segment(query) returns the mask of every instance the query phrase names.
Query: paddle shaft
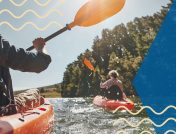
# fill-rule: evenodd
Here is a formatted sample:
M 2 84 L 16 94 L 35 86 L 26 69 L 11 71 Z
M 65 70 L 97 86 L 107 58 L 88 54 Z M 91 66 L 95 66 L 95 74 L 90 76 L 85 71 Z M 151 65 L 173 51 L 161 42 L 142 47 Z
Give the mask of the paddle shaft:
M 67 24 L 65 27 L 52 34 L 44 39 L 45 41 L 46 42 L 50 40 L 64 32 L 68 30 L 71 30 L 68 26 Z M 32 46 L 28 48 L 27 47 L 26 51 L 30 51 L 34 49 L 34 46 Z
M 99 73 L 97 73 L 98 74 L 97 76 L 98 76 L 98 77 L 101 81 L 102 78 L 101 75 Z M 92 72 L 91 72 L 91 74 L 89 75 L 90 76 L 92 75 Z M 96 72 L 93 71 L 93 73 L 96 73 L 97 71 Z M 90 69 L 89 69 L 90 70 Z M 92 71 L 92 70 L 91 70 Z
M 46 42 L 60 34 L 66 31 L 66 30 L 70 30 L 73 26 L 81 26 L 86 27 L 91 26 L 97 24 L 110 17 L 114 15 L 122 9 L 125 3 L 125 0 L 101 0 L 101 3 L 100 0 L 90 0 L 80 8 L 80 9 L 77 13 L 73 22 L 68 25 L 62 29 L 58 31 L 44 39 L 45 41 Z M 32 46 L 25 50 L 29 51 L 35 48 Z M 105 8 L 102 8 L 103 7 Z

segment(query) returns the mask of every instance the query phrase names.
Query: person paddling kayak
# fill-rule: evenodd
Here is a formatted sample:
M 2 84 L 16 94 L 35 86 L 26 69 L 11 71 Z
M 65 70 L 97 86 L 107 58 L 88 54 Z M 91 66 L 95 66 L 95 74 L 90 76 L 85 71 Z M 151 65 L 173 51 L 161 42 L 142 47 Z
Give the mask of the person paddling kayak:
M 104 90 L 105 94 L 105 97 L 107 97 L 107 99 L 120 100 L 125 100 L 127 98 L 125 93 L 123 91 L 123 87 L 122 83 L 119 79 L 119 75 L 117 71 L 115 70 L 111 70 L 108 75 L 109 75 L 110 79 L 103 83 L 101 81 L 100 86 L 100 88 Z
M 10 46 L 9 42 L 4 40 L 0 34 L 0 112 L 2 111 L 2 107 L 9 106 L 6 114 L 16 114 L 17 112 L 17 110 L 15 104 L 13 92 L 12 82 L 10 73 L 9 68 L 16 70 L 18 70 L 24 72 L 32 72 L 39 73 L 45 70 L 49 65 L 51 61 L 51 57 L 49 55 L 45 54 L 43 50 L 45 43 L 44 39 L 42 38 L 37 38 L 37 39 L 33 41 L 33 45 L 37 51 L 37 53 L 33 53 L 27 52 L 23 49 L 22 48 L 18 49 L 15 48 L 15 46 Z

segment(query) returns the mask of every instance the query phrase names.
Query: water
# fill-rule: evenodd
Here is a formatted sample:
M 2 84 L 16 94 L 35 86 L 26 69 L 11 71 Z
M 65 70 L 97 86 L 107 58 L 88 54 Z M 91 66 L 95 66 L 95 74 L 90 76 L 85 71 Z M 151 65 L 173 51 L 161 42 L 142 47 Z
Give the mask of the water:
M 134 124 L 136 124 L 144 118 L 141 115 L 137 116 L 133 116 L 128 113 L 129 112 L 123 111 L 114 114 L 103 109 L 93 105 L 92 103 L 92 99 L 90 98 L 61 98 L 59 99 L 50 99 L 50 102 L 53 104 L 55 112 L 55 125 L 51 134 L 116 134 L 120 131 L 122 130 L 126 132 L 128 134 L 138 134 L 142 132 L 143 131 L 149 131 L 155 134 L 153 126 L 150 123 L 146 122 L 142 123 L 139 127 L 133 128 L 128 125 L 125 121 L 121 121 L 116 124 L 114 124 L 117 120 L 121 118 L 125 118 L 126 119 Z

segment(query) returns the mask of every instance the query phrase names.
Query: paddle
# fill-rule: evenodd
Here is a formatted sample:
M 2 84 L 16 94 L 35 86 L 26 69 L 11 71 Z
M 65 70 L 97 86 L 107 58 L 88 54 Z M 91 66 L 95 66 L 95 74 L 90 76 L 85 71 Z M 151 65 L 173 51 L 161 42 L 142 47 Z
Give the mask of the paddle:
M 96 72 L 96 71 L 91 62 L 86 58 L 85 57 L 83 63 L 85 64 L 87 68 L 94 72 Z
M 71 30 L 73 27 L 78 26 L 86 27 L 94 25 L 103 21 L 119 12 L 123 7 L 125 3 L 125 0 L 89 0 L 88 2 L 81 7 L 77 13 L 73 22 L 69 24 L 65 25 L 67 26 L 54 33 L 44 39 L 45 41 L 46 42 L 57 36 L 62 33 L 68 30 Z M 28 48 L 25 50 L 29 51 L 35 48 L 32 46 Z
M 86 58 L 85 57 L 83 62 L 86 67 L 95 73 L 96 73 L 96 70 L 90 61 L 91 60 L 89 60 Z M 100 80 L 101 78 L 102 80 L 102 78 L 99 73 L 97 73 Z M 91 72 L 91 74 L 92 74 L 92 73 Z
M 86 67 L 95 73 L 96 73 L 96 71 L 94 67 L 90 61 L 91 60 L 89 60 L 86 58 L 85 57 L 83 62 Z M 105 92 L 102 90 L 100 90 L 100 93 L 104 96 L 105 96 Z M 102 80 L 102 78 L 100 74 L 98 72 L 97 74 L 99 79 Z M 92 73 L 91 72 L 91 74 L 92 74 Z M 90 76 L 90 75 L 89 74 L 89 76 Z

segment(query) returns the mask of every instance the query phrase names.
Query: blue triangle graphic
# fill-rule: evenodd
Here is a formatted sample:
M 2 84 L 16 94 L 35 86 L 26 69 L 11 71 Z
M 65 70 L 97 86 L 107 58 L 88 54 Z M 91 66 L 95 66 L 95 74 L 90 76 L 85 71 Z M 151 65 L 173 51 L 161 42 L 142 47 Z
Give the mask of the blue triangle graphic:
M 153 43 L 139 71 L 138 72 L 136 77 L 133 82 L 134 86 L 142 101 L 144 106 L 150 106 L 158 112 L 160 112 L 165 108 L 170 105 L 176 105 L 176 2 L 175 0 L 163 23 L 158 34 Z M 172 108 L 166 111 L 165 114 L 158 116 L 154 114 L 149 110 L 147 110 L 147 113 L 150 118 L 157 124 L 161 124 L 167 119 L 171 117 L 175 119 L 176 117 L 176 111 Z M 176 122 L 172 120 L 170 120 L 162 127 L 155 127 L 156 129 L 157 134 L 164 134 L 166 131 L 171 130 L 175 130 L 176 132 Z

